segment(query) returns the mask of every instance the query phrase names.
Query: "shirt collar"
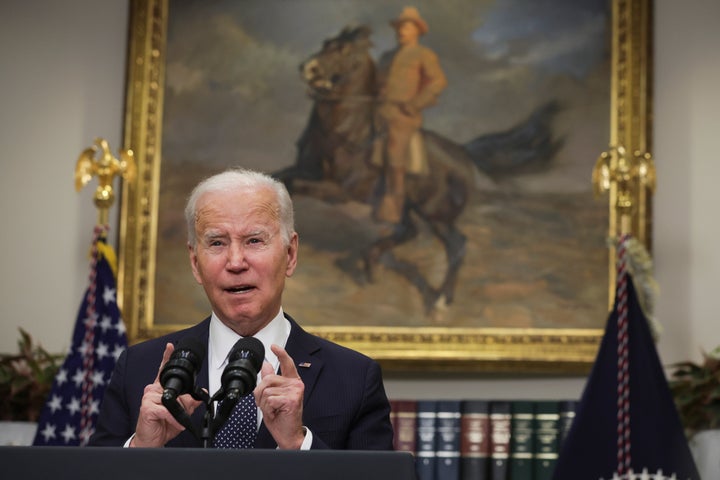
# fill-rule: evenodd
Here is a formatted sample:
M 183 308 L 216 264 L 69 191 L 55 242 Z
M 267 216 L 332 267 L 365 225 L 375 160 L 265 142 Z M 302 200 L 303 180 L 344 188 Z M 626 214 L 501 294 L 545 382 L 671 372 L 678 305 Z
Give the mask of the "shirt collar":
M 227 358 L 233 346 L 242 337 L 227 326 L 212 312 L 209 330 L 208 351 L 209 368 L 217 370 L 222 369 L 227 363 Z M 290 323 L 285 317 L 281 307 L 278 313 L 271 322 L 253 336 L 263 344 L 265 351 L 265 361 L 269 362 L 277 372 L 279 362 L 277 356 L 270 350 L 270 345 L 274 344 L 285 347 L 290 331 Z

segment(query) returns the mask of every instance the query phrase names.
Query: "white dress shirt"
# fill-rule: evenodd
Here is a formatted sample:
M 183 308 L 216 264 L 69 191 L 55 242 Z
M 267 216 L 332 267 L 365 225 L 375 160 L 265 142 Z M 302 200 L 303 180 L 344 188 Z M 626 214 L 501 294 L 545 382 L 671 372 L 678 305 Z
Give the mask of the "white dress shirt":
M 220 321 L 216 314 L 212 313 L 209 329 L 208 358 L 209 391 L 211 397 L 221 388 L 221 376 L 228 362 L 229 353 L 237 341 L 242 337 Z M 290 323 L 285 318 L 281 309 L 278 315 L 266 326 L 253 336 L 263 344 L 265 352 L 265 361 L 271 364 L 275 372 L 278 372 L 279 362 L 277 356 L 270 350 L 270 345 L 276 344 L 284 348 L 290 332 Z M 258 408 L 258 427 L 262 420 L 262 412 Z M 261 382 L 261 373 L 258 373 L 257 383 Z

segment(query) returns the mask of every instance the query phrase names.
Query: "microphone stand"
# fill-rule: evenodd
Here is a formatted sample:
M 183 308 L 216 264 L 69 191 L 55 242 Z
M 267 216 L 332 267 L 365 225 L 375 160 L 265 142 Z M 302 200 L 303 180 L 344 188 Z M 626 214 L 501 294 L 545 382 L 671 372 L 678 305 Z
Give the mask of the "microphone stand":
M 202 427 L 199 431 L 192 423 L 190 417 L 174 396 L 163 397 L 162 402 L 168 409 L 175 419 L 197 438 L 202 441 L 202 448 L 211 448 L 214 437 L 216 433 L 223 425 L 227 420 L 240 398 L 232 392 L 228 393 L 221 387 L 211 398 L 204 390 L 197 388 L 189 394 L 195 399 L 204 402 L 206 407 L 203 419 Z M 222 401 L 216 416 L 214 405 L 216 401 Z
M 163 396 L 163 403 L 168 409 L 176 420 L 184 426 L 197 438 L 203 442 L 203 448 L 209 448 L 211 445 L 211 437 L 209 425 L 210 420 L 214 417 L 213 399 L 202 389 L 196 387 L 194 391 L 189 392 L 193 399 L 204 402 L 206 406 L 206 410 L 204 416 L 202 428 L 200 432 L 192 424 L 190 418 L 175 398 L 173 403 L 167 402 Z
M 204 391 L 197 389 L 196 393 L 202 398 L 195 398 L 204 401 L 206 406 L 201 432 L 202 448 L 211 448 L 212 444 L 212 437 L 210 429 L 210 422 L 214 415 L 214 400 Z M 194 399 L 195 395 L 193 395 Z

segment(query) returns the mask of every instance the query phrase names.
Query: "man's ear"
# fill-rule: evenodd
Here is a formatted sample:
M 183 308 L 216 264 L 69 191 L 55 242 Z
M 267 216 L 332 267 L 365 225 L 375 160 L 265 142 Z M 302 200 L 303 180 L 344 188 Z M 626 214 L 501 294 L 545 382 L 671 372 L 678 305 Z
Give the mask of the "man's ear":
M 297 265 L 298 252 L 299 244 L 299 237 L 297 232 L 293 232 L 293 233 L 288 246 L 287 249 L 288 260 L 286 270 L 286 276 L 288 277 L 292 276 L 294 272 Z
M 202 280 L 198 268 L 197 253 L 195 248 L 189 241 L 187 244 L 190 263 L 193 275 L 195 278 L 198 284 L 202 284 Z

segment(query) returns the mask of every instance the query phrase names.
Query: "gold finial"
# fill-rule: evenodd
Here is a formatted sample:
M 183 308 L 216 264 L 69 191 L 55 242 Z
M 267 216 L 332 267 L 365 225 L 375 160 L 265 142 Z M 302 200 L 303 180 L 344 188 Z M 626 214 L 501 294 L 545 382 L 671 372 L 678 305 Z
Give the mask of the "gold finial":
M 94 145 L 82 151 L 77 161 L 75 171 L 75 187 L 78 192 L 96 175 L 99 183 L 95 192 L 94 201 L 99 213 L 98 224 L 105 225 L 108 221 L 108 212 L 114 201 L 113 182 L 115 176 L 119 175 L 128 182 L 134 181 L 136 174 L 136 166 L 132 150 L 119 150 L 120 159 L 113 157 L 106 140 L 101 138 L 96 138 Z M 96 158 L 97 153 L 101 154 Z
M 620 145 L 610 147 L 609 151 L 603 152 L 598 158 L 592 173 L 592 182 L 595 195 L 599 196 L 615 187 L 615 208 L 621 220 L 621 229 L 620 234 L 630 233 L 630 220 L 636 206 L 632 200 L 638 198 L 640 189 L 648 188 L 652 193 L 655 188 L 656 178 L 654 164 L 650 153 L 636 151 L 632 157 L 628 156 L 625 148 Z

